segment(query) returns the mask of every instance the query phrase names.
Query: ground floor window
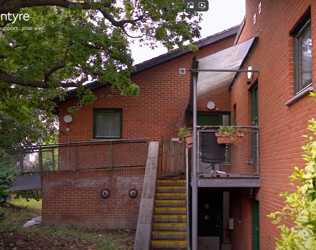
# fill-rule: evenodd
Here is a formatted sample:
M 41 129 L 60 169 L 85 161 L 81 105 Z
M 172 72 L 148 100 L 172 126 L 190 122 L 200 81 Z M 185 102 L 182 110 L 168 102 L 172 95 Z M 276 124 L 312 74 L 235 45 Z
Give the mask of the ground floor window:
M 122 138 L 122 109 L 95 109 L 94 112 L 93 116 L 94 122 L 94 138 L 99 139 L 118 139 Z

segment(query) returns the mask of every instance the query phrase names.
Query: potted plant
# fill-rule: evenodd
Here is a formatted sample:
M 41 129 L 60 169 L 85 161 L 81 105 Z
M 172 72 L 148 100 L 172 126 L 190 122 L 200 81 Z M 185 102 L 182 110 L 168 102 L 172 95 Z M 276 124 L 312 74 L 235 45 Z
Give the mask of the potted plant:
M 218 133 L 215 133 L 215 134 L 217 138 L 217 142 L 220 144 L 228 144 L 235 143 L 239 140 L 244 136 L 244 133 L 240 132 L 236 126 L 220 126 L 219 130 L 218 128 Z
M 180 142 L 186 142 L 186 147 L 188 148 L 192 148 L 193 144 L 193 138 L 192 129 L 190 127 L 184 126 L 182 128 L 181 126 L 178 132 L 178 136 L 180 137 Z

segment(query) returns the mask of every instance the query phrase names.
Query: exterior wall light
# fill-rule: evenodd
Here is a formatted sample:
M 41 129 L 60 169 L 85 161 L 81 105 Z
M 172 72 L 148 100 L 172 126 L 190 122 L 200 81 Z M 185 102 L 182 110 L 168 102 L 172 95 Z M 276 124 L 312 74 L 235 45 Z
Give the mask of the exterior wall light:
M 253 72 L 247 72 L 247 77 L 250 81 L 251 80 L 253 76 Z M 253 68 L 254 67 L 250 66 L 249 65 L 248 70 L 253 70 Z
M 248 85 L 251 84 L 253 77 L 254 72 L 249 72 L 248 70 L 247 74 L 247 79 L 248 77 L 247 82 Z M 248 69 L 249 70 L 253 70 L 253 67 L 251 66 L 249 66 Z
M 105 189 L 101 191 L 101 197 L 105 199 L 108 199 L 110 196 L 110 191 L 107 189 Z
M 137 189 L 133 188 L 128 191 L 128 195 L 132 198 L 136 198 L 138 195 L 138 193 Z

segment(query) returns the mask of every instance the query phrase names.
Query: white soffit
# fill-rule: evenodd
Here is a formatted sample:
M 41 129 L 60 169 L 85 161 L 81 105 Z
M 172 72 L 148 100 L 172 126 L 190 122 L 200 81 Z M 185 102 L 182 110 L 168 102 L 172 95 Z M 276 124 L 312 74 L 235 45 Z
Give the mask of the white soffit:
M 222 70 L 226 69 L 231 70 L 238 70 L 240 67 L 244 59 L 248 53 L 255 38 L 250 39 L 223 50 L 200 59 L 199 60 L 198 69 L 218 69 Z M 199 100 L 208 96 L 209 95 L 229 87 L 237 72 L 198 72 L 197 93 L 197 99 Z

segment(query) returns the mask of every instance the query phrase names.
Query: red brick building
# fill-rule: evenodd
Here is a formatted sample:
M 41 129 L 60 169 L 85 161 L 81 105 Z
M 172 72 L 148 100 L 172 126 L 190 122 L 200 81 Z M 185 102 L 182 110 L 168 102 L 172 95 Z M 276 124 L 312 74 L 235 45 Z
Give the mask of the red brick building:
M 199 61 L 198 70 L 206 56 L 212 55 L 219 60 L 215 53 L 253 38 L 254 39 L 242 62 L 241 69 L 259 69 L 260 73 L 255 72 L 250 78 L 243 71 L 234 75 L 228 86 L 215 93 L 211 93 L 197 102 L 197 123 L 199 132 L 197 180 L 198 191 L 197 217 L 198 227 L 196 231 L 200 247 L 208 242 L 214 245 L 214 249 L 257 250 L 275 249 L 275 237 L 279 237 L 279 231 L 266 215 L 281 208 L 285 204 L 278 193 L 291 189 L 288 177 L 293 171 L 294 166 L 304 167 L 301 146 L 305 143 L 302 137 L 307 131 L 308 120 L 315 116 L 315 104 L 307 94 L 313 90 L 316 77 L 314 71 L 316 46 L 312 42 L 316 37 L 316 26 L 314 18 L 316 14 L 316 2 L 308 0 L 278 0 L 246 0 L 246 17 L 241 25 L 202 40 L 197 43 L 200 48 L 198 52 L 180 51 L 158 57 L 138 65 L 131 78 L 140 88 L 139 98 L 126 97 L 111 91 L 109 87 L 93 83 L 89 85 L 98 98 L 93 105 L 83 107 L 69 124 L 70 132 L 65 134 L 67 124 L 62 122 L 62 117 L 67 114 L 67 107 L 77 104 L 77 100 L 70 94 L 67 100 L 59 104 L 60 128 L 60 142 L 72 142 L 89 141 L 95 139 L 122 139 L 147 138 L 151 141 L 160 139 L 169 140 L 176 137 L 179 126 L 192 123 L 192 80 L 188 71 L 192 67 L 192 59 Z M 137 169 L 122 172 L 114 179 L 101 171 L 93 174 L 72 174 L 72 180 L 66 180 L 70 176 L 43 177 L 43 192 L 48 201 L 43 203 L 43 220 L 48 223 L 67 224 L 71 223 L 97 227 L 116 228 L 128 227 L 135 228 L 140 198 L 130 199 L 126 194 L 128 188 L 134 187 L 141 191 L 144 171 L 141 161 Z M 225 146 L 225 159 L 215 162 L 203 161 L 203 143 L 202 134 L 214 125 L 229 124 L 244 126 L 245 134 L 244 139 L 235 145 Z M 93 194 L 106 185 L 110 186 L 114 191 L 113 203 L 107 204 Z M 113 124 L 121 124 L 113 128 L 107 128 L 105 134 L 100 133 L 103 117 L 111 117 Z M 75 204 L 76 209 L 61 207 L 59 199 Z M 124 219 L 116 213 L 116 209 L 121 209 Z M 136 151 L 129 156 L 138 157 Z
M 67 108 L 77 105 L 78 101 L 75 97 L 75 91 L 70 92 L 65 101 L 59 103 L 60 132 L 59 143 L 70 143 L 83 142 L 80 146 L 64 147 L 59 147 L 58 152 L 59 170 L 69 170 L 69 172 L 43 175 L 43 207 L 42 214 L 44 224 L 54 224 L 65 225 L 74 224 L 99 228 L 117 229 L 124 228 L 136 228 L 140 195 L 135 200 L 128 196 L 129 189 L 136 188 L 141 194 L 145 168 L 147 144 L 142 143 L 124 144 L 113 144 L 115 168 L 114 172 L 103 170 L 111 167 L 110 145 L 104 145 L 86 146 L 90 143 L 107 140 L 112 141 L 142 139 L 150 141 L 167 140 L 178 137 L 179 127 L 188 124 L 192 124 L 192 113 L 189 108 L 190 98 L 190 70 L 193 57 L 198 59 L 207 55 L 220 51 L 233 45 L 239 27 L 234 27 L 230 29 L 201 40 L 197 44 L 199 51 L 193 53 L 187 50 L 166 54 L 140 64 L 136 66 L 137 70 L 132 75 L 132 80 L 140 87 L 140 92 L 137 98 L 122 95 L 117 92 L 112 92 L 110 87 L 95 82 L 87 85 L 98 98 L 92 105 L 82 107 L 69 124 L 63 121 L 63 117 L 67 114 Z M 218 111 L 228 112 L 230 108 L 229 91 L 227 88 L 214 96 L 218 106 Z M 111 193 L 111 199 L 105 201 L 100 195 L 101 189 L 109 189 Z M 104 117 L 111 119 L 114 127 L 102 128 L 102 121 Z M 201 101 L 201 111 L 206 111 L 205 105 L 207 98 Z M 78 172 L 70 172 L 76 169 L 86 169 Z M 102 134 L 102 130 L 111 135 Z M 73 160 L 76 154 L 78 161 Z M 127 166 L 133 166 L 133 168 L 123 168 Z

